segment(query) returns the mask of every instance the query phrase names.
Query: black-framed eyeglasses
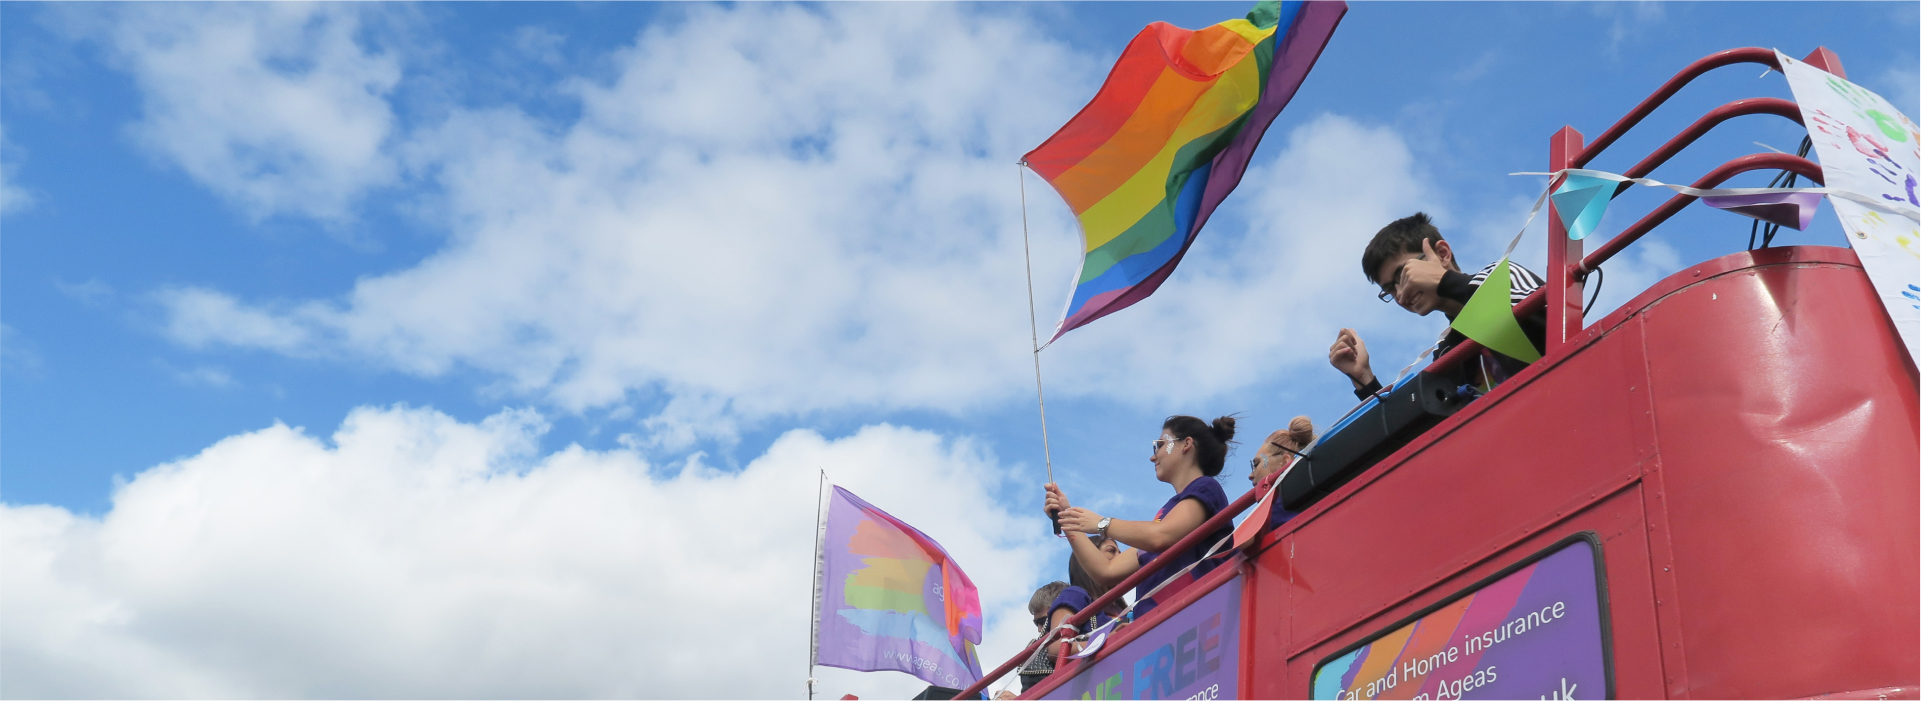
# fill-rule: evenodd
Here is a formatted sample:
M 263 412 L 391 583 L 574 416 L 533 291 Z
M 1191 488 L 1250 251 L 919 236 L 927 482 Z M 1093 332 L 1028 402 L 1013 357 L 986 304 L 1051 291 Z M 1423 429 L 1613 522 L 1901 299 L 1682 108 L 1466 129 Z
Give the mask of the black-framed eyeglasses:
M 1377 296 L 1383 303 L 1391 303 L 1396 301 L 1396 292 L 1405 279 L 1405 268 L 1406 262 L 1404 261 L 1401 267 L 1397 269 L 1394 281 L 1389 286 L 1382 286 Z M 1425 261 L 1425 253 L 1409 260 L 1420 260 Z
M 1048 619 L 1046 616 L 1035 616 L 1033 621 L 1037 628 L 1042 627 L 1047 623 Z

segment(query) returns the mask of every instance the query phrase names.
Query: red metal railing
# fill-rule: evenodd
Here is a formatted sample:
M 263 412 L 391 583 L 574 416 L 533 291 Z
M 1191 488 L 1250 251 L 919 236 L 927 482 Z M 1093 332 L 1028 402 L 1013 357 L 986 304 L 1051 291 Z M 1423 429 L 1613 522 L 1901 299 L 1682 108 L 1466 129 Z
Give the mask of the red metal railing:
M 1585 257 L 1582 242 L 1569 239 L 1550 201 L 1548 214 L 1549 252 L 1545 284 L 1514 307 L 1516 316 L 1547 312 L 1546 356 L 1553 356 L 1585 328 L 1583 297 L 1585 277 L 1606 261 L 1698 198 L 1678 194 Z M 1710 70 L 1739 63 L 1758 63 L 1780 70 L 1773 49 L 1751 48 L 1726 50 L 1703 58 L 1683 69 L 1588 145 L 1582 146 L 1582 135 L 1570 126 L 1560 129 L 1550 140 L 1550 169 L 1555 170 L 1585 166 L 1689 82 Z M 1771 114 L 1801 122 L 1798 105 L 1777 98 L 1753 98 L 1734 101 L 1713 109 L 1625 172 L 1627 177 L 1644 177 L 1724 121 L 1747 114 Z M 1802 158 L 1781 154 L 1756 154 L 1731 160 L 1695 182 L 1694 187 L 1711 189 L 1739 173 L 1756 170 L 1788 170 L 1818 182 L 1824 182 L 1819 165 Z M 1468 339 L 1434 361 L 1426 371 L 1437 372 L 1451 370 L 1479 352 L 1480 345 Z M 1839 58 L 1822 46 L 1803 61 L 1845 78 Z M 1616 191 L 1617 195 L 1630 185 L 1624 182 Z
M 1198 545 L 1207 536 L 1219 530 L 1231 527 L 1233 518 L 1254 504 L 1260 496 L 1259 490 L 1251 489 L 1163 552 L 1178 553 Z M 1139 569 L 1062 624 L 1078 627 L 1153 574 L 1165 568 L 1168 563 L 1179 558 L 1158 558 Z M 956 695 L 955 699 L 972 698 L 989 685 L 1026 661 L 1047 637 L 1043 636 Z M 1150 613 L 1146 622 L 1151 623 L 1160 617 Z
M 1045 695 L 1065 684 L 1082 671 L 1082 667 L 1090 666 L 1123 648 L 1134 639 L 1150 632 L 1156 626 L 1151 622 L 1143 625 L 1129 625 L 1110 632 L 1102 650 L 1086 658 L 1067 660 L 1064 664 L 1058 663 L 1054 674 L 1022 694 Z M 1167 614 L 1149 614 L 1156 621 L 1165 615 L 1172 615 L 1211 593 L 1232 578 L 1243 574 L 1230 562 L 1202 577 L 1192 585 L 1169 597 L 1164 593 L 1156 596 L 1161 602 L 1156 612 L 1164 608 L 1171 612 Z

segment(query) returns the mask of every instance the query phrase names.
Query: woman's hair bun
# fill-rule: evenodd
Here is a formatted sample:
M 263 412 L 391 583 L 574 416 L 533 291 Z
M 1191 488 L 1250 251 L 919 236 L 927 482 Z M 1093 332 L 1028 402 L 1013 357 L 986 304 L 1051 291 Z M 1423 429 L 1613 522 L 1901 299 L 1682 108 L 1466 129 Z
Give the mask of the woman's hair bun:
M 1292 418 L 1288 427 L 1288 437 L 1294 444 L 1296 449 L 1304 447 L 1313 440 L 1314 434 L 1312 422 L 1307 416 L 1303 415 Z
M 1236 420 L 1233 416 L 1223 416 L 1216 419 L 1212 422 L 1212 432 L 1215 437 L 1223 443 L 1230 442 L 1235 434 Z

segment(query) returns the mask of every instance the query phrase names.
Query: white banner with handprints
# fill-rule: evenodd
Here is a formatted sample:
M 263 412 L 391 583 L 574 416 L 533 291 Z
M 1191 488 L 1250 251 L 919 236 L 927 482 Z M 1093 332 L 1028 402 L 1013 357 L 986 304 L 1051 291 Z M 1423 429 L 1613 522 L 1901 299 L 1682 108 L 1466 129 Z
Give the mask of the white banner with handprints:
M 1829 197 L 1845 232 L 1912 357 L 1921 360 L 1917 352 L 1917 338 L 1921 330 L 1921 243 L 1921 199 L 1917 199 L 1917 184 L 1921 177 L 1921 134 L 1913 122 L 1876 93 L 1778 52 L 1777 58 L 1790 85 L 1822 168 L 1826 188 L 1861 194 L 1860 200 Z

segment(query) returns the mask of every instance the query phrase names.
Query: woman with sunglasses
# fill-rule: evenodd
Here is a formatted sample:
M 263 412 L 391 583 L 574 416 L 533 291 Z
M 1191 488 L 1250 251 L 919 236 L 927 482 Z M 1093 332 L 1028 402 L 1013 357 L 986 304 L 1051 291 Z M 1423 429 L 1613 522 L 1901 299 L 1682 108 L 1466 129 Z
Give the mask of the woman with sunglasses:
M 1270 434 L 1251 462 L 1249 478 L 1258 494 L 1268 494 L 1274 480 L 1278 479 L 1295 460 L 1299 459 L 1299 453 L 1315 440 L 1311 419 L 1304 415 L 1295 417 L 1291 420 L 1288 428 L 1277 430 Z M 1298 514 L 1275 505 L 1270 511 L 1269 528 L 1286 522 Z
M 1169 554 L 1165 551 L 1230 504 L 1224 490 L 1215 477 L 1221 473 L 1236 422 L 1232 417 L 1218 417 L 1211 425 L 1193 416 L 1175 416 L 1165 420 L 1160 438 L 1151 443 L 1155 478 L 1167 484 L 1176 492 L 1150 521 L 1112 519 L 1073 505 L 1057 484 L 1046 484 L 1045 512 L 1058 513 L 1059 523 L 1069 539 L 1076 561 L 1092 579 L 1111 588 L 1144 566 L 1162 557 L 1171 558 L 1162 568 L 1136 586 L 1136 617 L 1147 614 L 1159 603 L 1146 595 L 1177 572 L 1198 561 L 1220 539 L 1232 536 L 1229 524 L 1184 551 Z M 1219 565 L 1219 558 L 1202 563 L 1155 595 L 1164 599 Z M 1087 536 L 1095 533 L 1136 549 L 1108 556 Z
M 1306 415 L 1293 417 L 1288 428 L 1272 432 L 1251 460 L 1248 478 L 1251 484 L 1264 492 L 1268 484 L 1268 478 L 1285 471 L 1314 438 L 1312 422 Z

